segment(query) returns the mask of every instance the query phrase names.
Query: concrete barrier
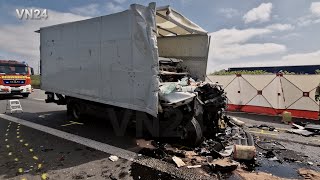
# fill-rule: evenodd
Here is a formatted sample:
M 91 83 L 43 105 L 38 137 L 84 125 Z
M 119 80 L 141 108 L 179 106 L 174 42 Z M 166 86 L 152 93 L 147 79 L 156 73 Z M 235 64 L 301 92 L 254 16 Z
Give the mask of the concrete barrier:
M 297 117 L 318 120 L 319 110 L 319 102 L 314 101 L 316 88 L 320 81 L 320 75 L 284 75 L 280 74 L 268 75 L 244 75 L 238 74 L 236 75 L 222 75 L 208 76 L 207 81 L 216 82 L 223 85 L 228 97 L 228 110 L 235 111 L 239 111 L 263 114 L 278 115 L 285 111 L 291 112 L 293 117 Z

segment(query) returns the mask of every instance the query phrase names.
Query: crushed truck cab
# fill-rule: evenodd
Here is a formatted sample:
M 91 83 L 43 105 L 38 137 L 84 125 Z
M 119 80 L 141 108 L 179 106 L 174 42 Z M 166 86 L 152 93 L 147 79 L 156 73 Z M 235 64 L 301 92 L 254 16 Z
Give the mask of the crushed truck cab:
M 219 85 L 205 82 L 210 38 L 206 31 L 173 9 L 168 6 L 156 8 L 155 3 L 151 3 L 147 6 L 132 4 L 128 10 L 113 14 L 80 21 L 40 28 L 40 36 L 41 46 L 40 50 L 41 62 L 41 89 L 45 90 L 48 95 L 46 102 L 54 102 L 58 104 L 67 104 L 68 112 L 76 119 L 90 111 L 88 106 L 99 107 L 102 114 L 106 105 L 146 113 L 158 118 L 161 124 L 172 124 L 174 120 L 179 122 L 175 128 L 182 138 L 193 137 L 194 144 L 201 141 L 203 132 L 208 129 L 212 131 L 218 123 L 226 106 L 226 100 L 223 89 Z

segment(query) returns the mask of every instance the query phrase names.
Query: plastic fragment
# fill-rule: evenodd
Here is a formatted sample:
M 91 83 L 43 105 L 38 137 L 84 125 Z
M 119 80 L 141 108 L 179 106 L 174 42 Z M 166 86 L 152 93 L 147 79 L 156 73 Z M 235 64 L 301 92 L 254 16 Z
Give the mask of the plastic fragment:
M 181 159 L 175 156 L 173 156 L 172 159 L 175 163 L 177 166 L 177 167 L 181 167 L 186 165 Z
M 120 159 L 116 156 L 112 155 L 109 157 L 110 160 L 114 162 L 119 160 Z

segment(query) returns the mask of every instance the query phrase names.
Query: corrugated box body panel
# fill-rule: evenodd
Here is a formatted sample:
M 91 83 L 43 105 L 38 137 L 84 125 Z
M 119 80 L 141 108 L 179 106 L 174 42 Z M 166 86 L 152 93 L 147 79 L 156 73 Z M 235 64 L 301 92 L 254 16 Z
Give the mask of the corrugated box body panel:
M 152 33 L 155 25 L 154 19 L 154 8 L 136 5 L 132 5 L 130 10 L 106 16 L 99 17 L 82 21 L 63 24 L 40 29 L 41 49 L 41 88 L 46 91 L 63 94 L 69 96 L 107 104 L 145 112 L 155 116 L 158 114 L 158 99 L 157 95 L 158 91 L 158 81 L 157 76 L 158 58 L 156 42 L 156 35 Z

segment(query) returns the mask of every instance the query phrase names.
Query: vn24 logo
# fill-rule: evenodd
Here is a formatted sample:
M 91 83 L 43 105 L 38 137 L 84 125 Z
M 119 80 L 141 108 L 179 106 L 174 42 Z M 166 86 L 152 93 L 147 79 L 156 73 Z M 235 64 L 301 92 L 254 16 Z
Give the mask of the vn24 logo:
M 28 20 L 28 19 L 32 20 L 36 20 L 47 19 L 48 17 L 48 13 L 47 9 L 16 9 L 17 16 L 20 20 L 24 19 Z

